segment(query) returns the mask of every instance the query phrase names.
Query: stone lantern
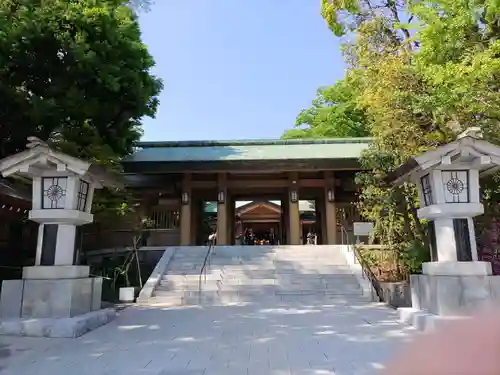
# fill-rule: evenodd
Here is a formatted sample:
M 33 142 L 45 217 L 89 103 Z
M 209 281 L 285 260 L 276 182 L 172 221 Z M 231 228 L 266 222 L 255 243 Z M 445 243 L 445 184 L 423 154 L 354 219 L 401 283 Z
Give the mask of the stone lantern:
M 114 312 L 101 309 L 102 278 L 89 277 L 89 266 L 78 265 L 75 243 L 77 226 L 93 222 L 91 210 L 94 191 L 103 187 L 119 187 L 102 167 L 51 149 L 48 145 L 34 137 L 30 137 L 27 150 L 0 160 L 0 173 L 4 176 L 32 181 L 32 208 L 29 213 L 29 219 L 39 223 L 39 227 L 35 265 L 23 268 L 22 280 L 7 280 L 3 282 L 0 301 L 0 312 L 2 319 L 0 333 L 56 337 L 74 337 L 107 322 L 114 316 Z
M 439 147 L 412 158 L 389 176 L 393 183 L 413 182 L 417 187 L 420 200 L 420 208 L 417 212 L 418 218 L 428 220 L 431 252 L 431 262 L 424 263 L 422 267 L 422 275 L 411 275 L 412 309 L 436 315 L 445 316 L 463 315 L 484 302 L 490 302 L 500 295 L 500 279 L 492 274 L 491 263 L 478 261 L 478 256 L 473 217 L 483 214 L 484 208 L 481 202 L 479 176 L 499 171 L 500 161 L 500 147 L 481 139 L 479 128 L 470 128 L 459 136 L 456 141 Z

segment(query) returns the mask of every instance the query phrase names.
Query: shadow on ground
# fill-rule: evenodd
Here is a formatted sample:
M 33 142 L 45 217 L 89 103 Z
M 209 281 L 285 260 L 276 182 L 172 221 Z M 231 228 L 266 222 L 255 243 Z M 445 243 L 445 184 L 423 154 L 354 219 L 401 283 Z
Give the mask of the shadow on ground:
M 135 374 L 162 375 L 264 375 L 268 374 L 309 375 L 353 375 L 370 374 L 384 365 L 415 333 L 412 329 L 397 322 L 397 312 L 379 304 L 370 303 L 357 292 L 325 294 L 321 292 L 280 294 L 276 291 L 294 287 L 289 282 L 305 277 L 321 284 L 328 283 L 332 275 L 325 262 L 319 261 L 315 268 L 286 258 L 276 259 L 272 249 L 254 247 L 255 251 L 247 249 L 235 256 L 227 250 L 218 248 L 211 262 L 211 269 L 221 269 L 226 275 L 231 273 L 231 267 L 235 267 L 250 279 L 254 279 L 260 270 L 264 279 L 272 274 L 278 282 L 273 288 L 254 286 L 252 293 L 246 293 L 249 285 L 231 285 L 233 289 L 245 296 L 245 302 L 218 306 L 216 298 L 203 306 L 179 307 L 131 307 L 121 312 L 115 321 L 78 339 L 70 340 L 41 340 L 36 342 L 39 347 L 11 357 L 4 364 L 2 375 L 54 375 L 70 373 L 74 375 L 130 375 Z M 202 266 L 198 265 L 185 271 L 195 275 Z M 6 337 L 1 342 L 10 343 Z
M 75 340 L 52 340 L 52 346 L 41 352 L 29 352 L 21 361 L 13 362 L 7 367 L 8 374 L 62 374 L 71 369 L 72 374 L 104 375 L 119 374 L 180 374 L 260 374 L 343 374 L 347 375 L 369 373 L 382 366 L 413 334 L 412 330 L 396 322 L 395 312 L 379 305 L 348 305 L 339 303 L 330 305 L 315 304 L 311 305 L 287 304 L 264 306 L 249 304 L 238 306 L 208 307 L 162 308 L 133 307 L 123 311 L 114 322 Z

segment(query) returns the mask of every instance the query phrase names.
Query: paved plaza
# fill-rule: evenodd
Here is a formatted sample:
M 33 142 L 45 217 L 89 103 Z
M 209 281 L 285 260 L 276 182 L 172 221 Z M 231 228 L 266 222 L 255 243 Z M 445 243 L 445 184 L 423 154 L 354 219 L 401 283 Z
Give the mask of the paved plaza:
M 230 374 L 318 375 L 337 374 L 346 375 L 375 373 L 384 363 L 401 349 L 401 345 L 416 334 L 412 329 L 397 322 L 397 312 L 379 304 L 372 304 L 325 297 L 328 301 L 308 301 L 305 296 L 303 301 L 285 304 L 278 302 L 274 303 L 230 306 L 167 308 L 155 307 L 129 307 L 121 312 L 115 321 L 77 339 L 44 339 L 0 337 L 0 375 L 136 375 L 219 375 Z

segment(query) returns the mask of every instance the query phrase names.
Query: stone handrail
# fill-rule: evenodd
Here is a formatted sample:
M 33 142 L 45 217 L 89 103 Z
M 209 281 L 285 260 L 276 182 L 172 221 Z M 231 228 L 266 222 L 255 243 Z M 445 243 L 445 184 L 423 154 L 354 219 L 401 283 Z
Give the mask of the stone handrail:
M 176 247 L 167 247 L 162 256 L 156 265 L 148 279 L 141 290 L 137 299 L 137 302 L 144 302 L 150 299 L 153 295 L 155 289 L 161 280 L 174 253 L 175 253 Z

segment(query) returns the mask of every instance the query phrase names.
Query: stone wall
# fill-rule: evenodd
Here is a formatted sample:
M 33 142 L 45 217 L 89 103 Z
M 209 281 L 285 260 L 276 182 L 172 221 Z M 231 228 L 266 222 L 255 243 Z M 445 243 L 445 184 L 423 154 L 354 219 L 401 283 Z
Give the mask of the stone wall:
M 500 276 L 444 276 L 422 275 L 411 275 L 410 280 L 412 299 L 412 307 L 421 310 L 425 310 L 432 314 L 447 316 L 453 316 L 468 315 L 479 308 L 500 302 Z

